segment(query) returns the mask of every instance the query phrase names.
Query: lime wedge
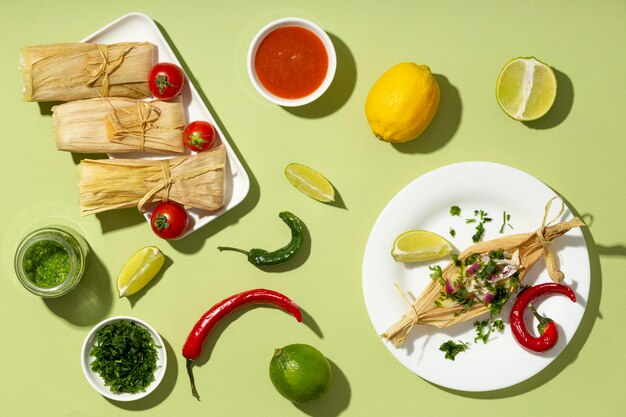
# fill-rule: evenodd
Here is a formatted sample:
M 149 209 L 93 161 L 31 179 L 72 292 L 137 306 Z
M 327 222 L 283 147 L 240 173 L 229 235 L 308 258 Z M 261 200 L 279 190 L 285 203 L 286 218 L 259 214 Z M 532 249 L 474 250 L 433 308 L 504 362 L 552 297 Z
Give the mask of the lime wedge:
M 414 262 L 431 260 L 441 258 L 451 253 L 453 248 L 447 240 L 435 233 L 422 230 L 412 230 L 403 233 L 396 238 L 394 242 L 391 254 L 395 261 L 402 262 Z
M 313 169 L 303 165 L 295 163 L 289 163 L 285 169 L 284 173 L 290 183 L 296 188 L 308 196 L 321 202 L 332 202 L 335 198 L 335 193 L 332 184 L 322 175 Z
M 126 263 L 120 272 L 117 279 L 117 286 L 120 297 L 129 296 L 135 294 L 143 288 L 153 279 L 163 266 L 165 258 L 161 251 L 156 247 L 144 247 L 133 255 Z
M 510 60 L 501 71 L 497 79 L 496 94 L 498 103 L 504 112 L 515 120 L 522 121 L 529 121 L 537 119 L 546 114 L 552 106 L 556 97 L 557 85 L 555 74 L 549 66 L 533 57 L 521 58 Z

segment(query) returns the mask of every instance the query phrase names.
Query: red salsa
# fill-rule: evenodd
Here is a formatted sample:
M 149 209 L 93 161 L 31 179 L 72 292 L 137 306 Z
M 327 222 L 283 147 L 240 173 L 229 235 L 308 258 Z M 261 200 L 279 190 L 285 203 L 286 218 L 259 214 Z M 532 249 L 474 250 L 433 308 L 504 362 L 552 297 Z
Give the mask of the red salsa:
M 286 99 L 297 99 L 310 95 L 321 85 L 326 76 L 328 68 L 328 57 L 324 45 L 319 37 L 310 30 L 295 26 L 288 26 L 274 30 L 264 38 L 259 46 L 255 56 L 255 71 L 260 82 L 271 94 Z

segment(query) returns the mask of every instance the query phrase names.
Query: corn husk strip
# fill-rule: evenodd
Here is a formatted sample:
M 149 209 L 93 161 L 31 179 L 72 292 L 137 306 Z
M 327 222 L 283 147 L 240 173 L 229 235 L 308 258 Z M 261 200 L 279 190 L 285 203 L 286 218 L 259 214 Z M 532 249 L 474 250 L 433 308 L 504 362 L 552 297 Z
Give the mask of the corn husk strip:
M 109 97 L 73 101 L 53 107 L 53 120 L 57 149 L 66 151 L 88 153 L 118 153 L 140 151 L 175 153 L 184 153 L 184 146 L 182 138 L 185 122 L 184 108 L 180 97 L 166 102 L 157 100 L 146 101 L 127 98 Z
M 224 205 L 224 175 L 226 156 L 223 144 L 215 149 L 197 154 L 164 160 L 137 160 L 133 159 L 95 160 L 85 159 L 79 165 L 79 182 L 81 215 L 87 215 L 113 209 L 137 206 L 153 202 L 170 200 L 188 207 L 193 207 L 211 211 L 217 210 Z M 164 163 L 167 168 L 167 174 L 163 168 Z
M 554 257 L 548 247 L 550 242 L 575 227 L 580 227 L 585 224 L 577 218 L 550 226 L 546 226 L 545 222 L 552 200 L 547 205 L 542 226 L 535 232 L 505 236 L 484 242 L 480 242 L 467 248 L 459 254 L 459 260 L 464 261 L 469 255 L 487 253 L 493 250 L 504 250 L 512 253 L 518 250 L 521 267 L 518 271 L 520 282 L 541 256 L 549 256 L 553 262 L 546 261 L 546 265 L 553 280 L 557 281 L 563 274 L 556 269 Z M 403 296 L 410 306 L 409 311 L 397 322 L 380 336 L 388 340 L 396 347 L 401 346 L 414 325 L 419 324 L 429 325 L 440 328 L 445 328 L 475 318 L 489 311 L 489 307 L 482 303 L 474 304 L 468 311 L 461 313 L 462 306 L 449 307 L 437 306 L 436 301 L 445 287 L 437 280 L 432 280 L 413 303 L 409 303 L 404 293 Z M 454 279 L 458 270 L 454 262 L 450 262 L 442 271 L 443 280 Z M 561 215 L 563 208 L 557 217 Z
M 148 75 L 153 63 L 155 45 L 148 42 L 129 42 L 109 45 L 86 43 L 66 43 L 23 47 L 20 67 L 24 82 L 24 101 L 69 101 L 88 98 L 113 96 L 117 97 L 146 98 L 151 96 L 148 84 Z

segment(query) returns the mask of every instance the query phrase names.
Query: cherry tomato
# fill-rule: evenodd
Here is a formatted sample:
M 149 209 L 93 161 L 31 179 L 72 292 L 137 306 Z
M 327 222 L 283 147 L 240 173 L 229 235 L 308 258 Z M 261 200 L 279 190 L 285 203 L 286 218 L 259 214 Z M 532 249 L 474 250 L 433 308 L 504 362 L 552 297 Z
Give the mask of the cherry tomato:
M 184 208 L 178 204 L 167 201 L 159 204 L 152 213 L 151 220 L 151 227 L 156 235 L 166 240 L 178 238 L 186 231 L 188 224 L 188 215 Z
M 175 64 L 164 62 L 166 63 L 158 63 L 151 68 L 148 79 L 149 86 L 150 90 L 155 97 L 161 100 L 169 100 L 179 95 L 183 89 L 185 77 L 182 69 Z
M 212 124 L 205 121 L 195 121 L 189 124 L 188 124 L 183 133 L 183 138 L 185 146 L 190 150 L 199 152 L 208 150 L 212 147 L 216 139 L 216 131 Z

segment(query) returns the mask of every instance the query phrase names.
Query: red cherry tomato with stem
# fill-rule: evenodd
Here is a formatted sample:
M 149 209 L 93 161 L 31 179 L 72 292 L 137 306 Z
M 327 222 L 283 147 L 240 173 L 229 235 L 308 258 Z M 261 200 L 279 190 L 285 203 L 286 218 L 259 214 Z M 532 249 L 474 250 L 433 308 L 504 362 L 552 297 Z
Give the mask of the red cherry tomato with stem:
M 161 100 L 169 100 L 179 95 L 183 89 L 185 79 L 183 70 L 175 64 L 165 62 L 154 65 L 150 70 L 148 80 L 150 90 L 155 97 Z
M 152 213 L 151 220 L 151 227 L 156 235 L 166 240 L 178 238 L 186 231 L 189 221 L 187 213 L 181 205 L 168 201 L 159 204 Z
M 216 138 L 216 131 L 212 124 L 205 121 L 195 121 L 189 124 L 188 124 L 183 133 L 183 138 L 185 146 L 192 151 L 200 152 L 205 151 L 211 148 L 215 142 Z

